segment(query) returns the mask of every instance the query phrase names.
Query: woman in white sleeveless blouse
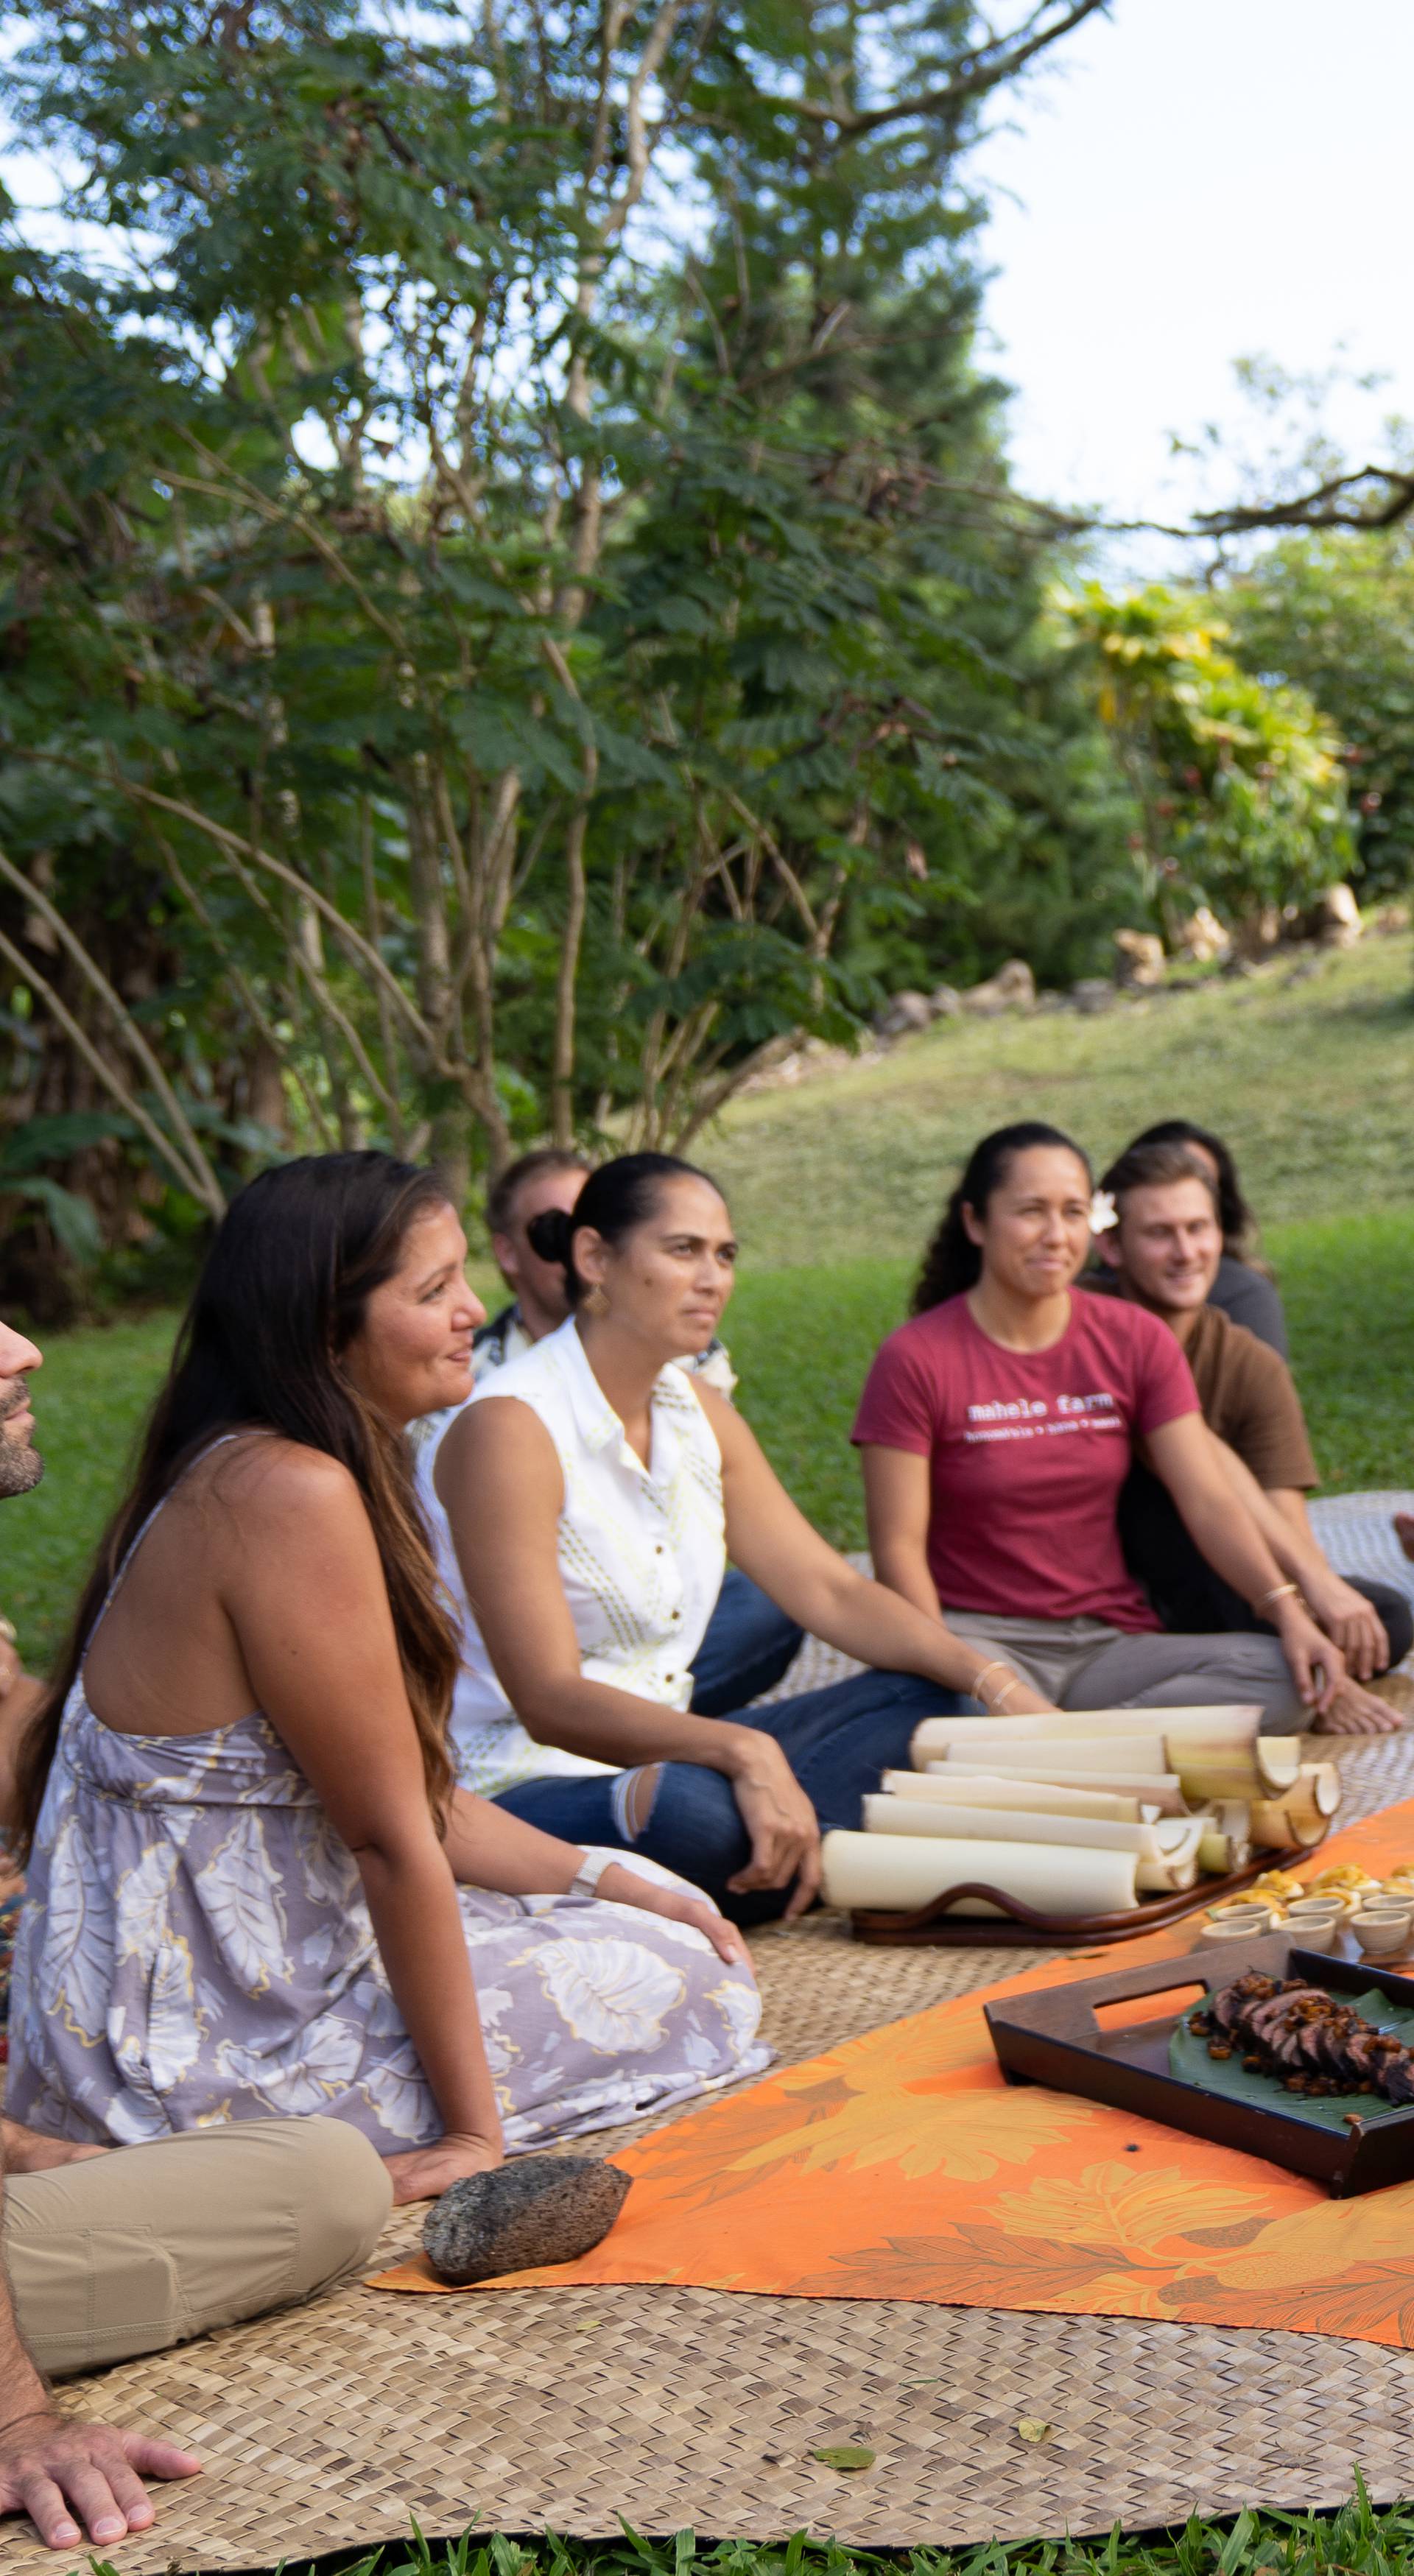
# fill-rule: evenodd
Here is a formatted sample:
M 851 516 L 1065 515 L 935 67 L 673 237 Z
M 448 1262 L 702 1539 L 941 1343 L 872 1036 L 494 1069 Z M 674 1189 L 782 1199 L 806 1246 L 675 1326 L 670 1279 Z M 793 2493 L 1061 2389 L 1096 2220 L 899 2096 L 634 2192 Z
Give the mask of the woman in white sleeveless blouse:
M 778 1482 L 742 1417 L 673 1362 L 711 1340 L 731 1290 L 736 1247 L 726 1206 L 710 1178 L 676 1158 L 646 1153 L 609 1162 L 589 1177 L 571 1215 L 548 1211 L 531 1223 L 536 1251 L 564 1262 L 573 1306 L 568 1323 L 481 1383 L 459 1413 L 433 1426 L 418 1456 L 419 1489 L 446 1586 L 459 1603 L 462 1665 L 454 1702 L 453 1745 L 460 1781 L 546 1831 L 628 1850 L 682 1872 L 743 1922 L 804 1908 L 818 1889 L 820 1828 L 859 1825 L 861 1799 L 885 1768 L 904 1763 L 920 1715 L 954 1709 L 990 1659 L 853 1569 L 813 1531 Z M 854 1680 L 719 1719 L 691 1711 L 691 1669 L 729 1557 L 792 1619 L 869 1667 Z M 1009 1712 L 1047 1704 L 1005 1673 Z
M 51 2134 L 125 2143 L 228 2118 L 327 2111 L 358 2125 L 387 2158 L 399 2199 L 427 2198 L 503 2155 L 685 2099 L 760 2068 L 759 2001 L 739 1936 L 693 1889 L 541 1833 L 452 1787 L 444 1737 L 457 1652 L 414 1498 L 404 1434 L 410 1420 L 465 1396 L 478 1304 L 464 1283 L 465 1236 L 436 1179 L 378 1153 L 309 1158 L 265 1174 L 237 1199 L 216 1238 L 130 1493 L 82 1602 L 69 1657 L 23 1758 L 22 1809 L 34 1841 L 12 1990 L 9 2108 Z

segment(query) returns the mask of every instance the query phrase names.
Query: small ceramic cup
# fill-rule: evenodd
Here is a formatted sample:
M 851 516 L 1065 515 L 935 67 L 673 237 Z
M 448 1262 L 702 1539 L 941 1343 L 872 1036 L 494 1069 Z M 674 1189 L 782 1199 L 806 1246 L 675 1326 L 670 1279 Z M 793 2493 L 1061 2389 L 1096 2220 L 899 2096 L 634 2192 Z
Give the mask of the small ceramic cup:
M 1363 1911 L 1353 1918 L 1351 1927 L 1358 1945 L 1365 1954 L 1372 1957 L 1399 1956 L 1409 1949 L 1414 1931 L 1414 1922 L 1407 1911 L 1387 1913 Z
M 1345 1910 L 1338 1898 L 1312 1897 L 1294 1901 L 1288 1911 L 1288 1922 L 1292 1928 L 1324 1922 L 1336 1925 L 1345 1919 Z
M 1382 1891 L 1372 1891 L 1367 1893 L 1357 1911 L 1357 1920 L 1369 1916 L 1401 1916 L 1414 1919 L 1414 1900 L 1399 1894 L 1389 1894 Z
M 1291 1928 L 1295 1947 L 1309 1952 L 1328 1953 L 1334 1949 L 1343 1928 L 1343 1917 L 1323 1917 L 1300 1924 L 1292 1923 Z
M 1204 1943 L 1219 1944 L 1248 1942 L 1261 1937 L 1272 1927 L 1270 1919 L 1254 1921 L 1221 1916 L 1205 1922 L 1199 1936 Z
M 1279 1919 L 1274 1909 L 1262 1901 L 1244 1901 L 1209 1909 L 1208 1919 L 1211 1923 L 1227 1927 L 1242 1927 L 1251 1936 L 1277 1928 Z

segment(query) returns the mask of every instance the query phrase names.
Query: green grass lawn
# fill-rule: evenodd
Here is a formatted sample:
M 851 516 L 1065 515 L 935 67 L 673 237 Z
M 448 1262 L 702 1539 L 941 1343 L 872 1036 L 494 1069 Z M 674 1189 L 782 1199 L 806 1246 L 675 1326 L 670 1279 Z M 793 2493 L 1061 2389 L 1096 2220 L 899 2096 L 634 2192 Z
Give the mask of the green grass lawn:
M 749 1265 L 811 1266 L 882 1255 L 915 1259 L 973 1141 L 1015 1117 L 1044 1117 L 1075 1135 L 1103 1163 L 1149 1122 L 1184 1114 L 1229 1136 L 1251 1197 L 1267 1227 L 1414 1204 L 1414 965 L 1407 935 L 1304 960 L 1299 983 L 1289 961 L 1264 967 L 1249 981 L 1222 980 L 1087 1019 L 1068 1015 L 940 1024 L 874 1063 L 740 1103 L 699 1144 L 700 1158 L 726 1185 Z

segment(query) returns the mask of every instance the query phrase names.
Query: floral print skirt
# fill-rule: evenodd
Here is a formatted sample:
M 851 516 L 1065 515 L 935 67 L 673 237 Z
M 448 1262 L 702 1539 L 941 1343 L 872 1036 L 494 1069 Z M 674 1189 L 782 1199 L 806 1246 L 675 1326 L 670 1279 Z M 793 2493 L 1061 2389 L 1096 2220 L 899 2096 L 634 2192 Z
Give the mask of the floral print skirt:
M 7 2111 L 54 2135 L 127 2143 L 230 2118 L 321 2113 L 350 2119 L 385 2154 L 433 2139 L 442 2123 L 387 1982 L 352 1857 L 262 1715 L 194 1737 L 120 1736 L 94 1718 L 78 1681 L 67 1705 L 32 1856 L 14 1963 Z M 460 1910 L 508 2149 L 524 2150 L 662 2109 L 760 2071 L 771 2055 L 757 2038 L 761 2005 L 749 1968 L 728 1966 L 692 1927 L 591 1897 L 516 1897 L 460 1888 Z

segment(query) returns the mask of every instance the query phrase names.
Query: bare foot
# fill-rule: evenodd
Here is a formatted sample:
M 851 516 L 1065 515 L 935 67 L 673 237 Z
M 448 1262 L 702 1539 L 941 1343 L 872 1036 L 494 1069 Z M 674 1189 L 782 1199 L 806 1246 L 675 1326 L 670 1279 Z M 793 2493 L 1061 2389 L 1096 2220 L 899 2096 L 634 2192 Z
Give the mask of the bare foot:
M 1403 1553 L 1409 1560 L 1414 1561 L 1414 1515 L 1401 1513 L 1393 1516 L 1393 1527 Z
M 1400 1730 L 1404 1722 L 1402 1711 L 1346 1675 L 1338 1686 L 1325 1713 L 1317 1718 L 1312 1731 L 1355 1736 L 1383 1734 Z

